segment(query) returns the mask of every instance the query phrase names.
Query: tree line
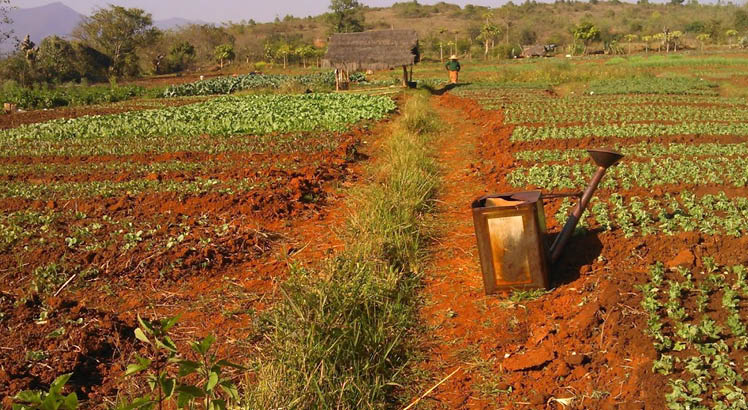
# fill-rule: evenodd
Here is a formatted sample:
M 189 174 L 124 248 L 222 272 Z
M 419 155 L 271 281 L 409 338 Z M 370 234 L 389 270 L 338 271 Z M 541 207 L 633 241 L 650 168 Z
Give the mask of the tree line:
M 171 30 L 163 31 L 154 27 L 152 15 L 141 9 L 111 5 L 97 10 L 81 22 L 68 40 L 54 35 L 43 39 L 38 44 L 28 36 L 18 43 L 17 50 L 0 63 L 0 77 L 26 85 L 38 83 L 60 83 L 86 81 L 103 81 L 121 78 L 134 78 L 145 74 L 152 75 L 178 73 L 187 70 L 216 67 L 221 69 L 239 59 L 247 63 L 261 61 L 281 64 L 286 68 L 289 64 L 318 65 L 325 52 L 324 42 L 303 35 L 303 26 L 295 22 L 292 30 L 279 29 L 283 22 L 264 25 L 264 36 L 253 35 L 253 29 L 259 25 L 252 20 L 239 23 L 227 23 L 221 26 L 210 24 L 193 24 Z M 331 0 L 330 12 L 322 17 L 331 32 L 363 31 L 360 15 L 362 7 L 356 0 Z M 0 0 L 0 35 L 7 40 L 12 34 L 1 28 L 9 23 L 8 14 L 11 0 Z M 317 25 L 320 20 L 309 17 L 309 26 Z M 297 19 L 285 18 L 286 23 Z
M 638 0 L 638 4 L 594 0 L 584 1 L 558 0 L 554 3 L 538 3 L 532 0 L 519 4 L 511 2 L 497 8 L 468 5 L 463 7 L 443 2 L 426 6 L 415 0 L 397 3 L 389 8 L 366 7 L 357 0 L 331 0 L 328 13 L 321 16 L 303 18 L 288 16 L 263 24 L 254 21 L 228 22 L 221 25 L 193 24 L 164 31 L 154 28 L 152 16 L 143 10 L 112 5 L 98 10 L 83 20 L 69 38 L 23 39 L 15 53 L 0 62 L 0 76 L 22 84 L 94 81 L 224 68 L 237 62 L 256 65 L 252 68 L 262 70 L 268 62 L 284 67 L 317 65 L 324 54 L 327 36 L 332 33 L 408 27 L 420 31 L 421 55 L 439 61 L 452 54 L 490 59 L 515 57 L 526 46 L 536 44 L 555 44 L 574 54 L 601 52 L 617 54 L 639 50 L 677 50 L 687 46 L 703 48 L 715 44 L 748 46 L 748 6 L 726 5 L 701 5 L 695 0 L 671 0 L 664 4 L 653 4 L 646 0 Z M 11 0 L 0 0 L 0 28 L 7 22 L 7 9 Z M 0 30 L 0 40 L 9 37 Z

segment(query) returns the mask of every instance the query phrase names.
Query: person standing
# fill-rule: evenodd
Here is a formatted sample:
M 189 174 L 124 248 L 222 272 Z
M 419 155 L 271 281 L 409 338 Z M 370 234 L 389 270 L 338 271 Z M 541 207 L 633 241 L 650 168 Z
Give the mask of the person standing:
M 457 84 L 459 77 L 459 71 L 461 70 L 461 66 L 456 55 L 452 55 L 446 65 L 446 69 L 448 70 L 449 74 L 449 80 L 451 84 Z

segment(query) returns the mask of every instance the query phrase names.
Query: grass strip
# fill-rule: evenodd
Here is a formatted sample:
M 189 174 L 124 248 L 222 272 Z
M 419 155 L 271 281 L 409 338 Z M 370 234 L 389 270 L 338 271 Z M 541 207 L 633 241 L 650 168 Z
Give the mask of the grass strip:
M 427 94 L 418 93 L 411 95 L 384 146 L 382 159 L 374 171 L 374 183 L 362 188 L 353 201 L 346 248 L 316 271 L 295 267 L 281 290 L 283 297 L 259 322 L 259 331 L 267 342 L 262 351 L 267 353 L 256 362 L 256 381 L 248 387 L 249 408 L 379 408 L 393 403 L 397 386 L 403 384 L 407 368 L 412 359 L 414 332 L 417 321 L 417 291 L 420 281 L 420 265 L 428 237 L 427 214 L 433 210 L 434 195 L 438 184 L 437 165 L 432 155 L 431 134 L 436 130 L 435 115 L 429 105 Z

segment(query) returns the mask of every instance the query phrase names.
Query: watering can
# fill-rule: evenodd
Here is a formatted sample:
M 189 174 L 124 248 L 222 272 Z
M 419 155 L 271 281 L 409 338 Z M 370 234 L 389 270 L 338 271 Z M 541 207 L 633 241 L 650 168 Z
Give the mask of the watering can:
M 549 288 L 549 275 L 550 267 L 557 262 L 598 186 L 608 169 L 623 158 L 623 154 L 610 150 L 587 150 L 598 168 L 584 193 L 568 195 L 543 195 L 541 191 L 533 191 L 498 194 L 485 196 L 473 202 L 472 209 L 486 295 L 503 289 L 524 289 Z M 543 199 L 561 196 L 576 196 L 581 198 L 562 230 L 550 247 L 546 247 L 545 238 L 547 231 L 543 203 Z

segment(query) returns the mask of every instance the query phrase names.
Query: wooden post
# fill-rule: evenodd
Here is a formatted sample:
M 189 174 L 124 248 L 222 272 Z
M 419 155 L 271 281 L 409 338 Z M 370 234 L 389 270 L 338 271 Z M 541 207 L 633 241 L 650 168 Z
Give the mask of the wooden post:
M 405 65 L 403 65 L 403 87 L 407 87 L 408 85 L 408 73 L 407 66 Z
M 341 69 L 336 69 L 336 73 L 335 77 L 336 83 L 336 91 L 347 90 L 349 89 L 349 81 L 348 70 L 344 68 L 339 68 Z

